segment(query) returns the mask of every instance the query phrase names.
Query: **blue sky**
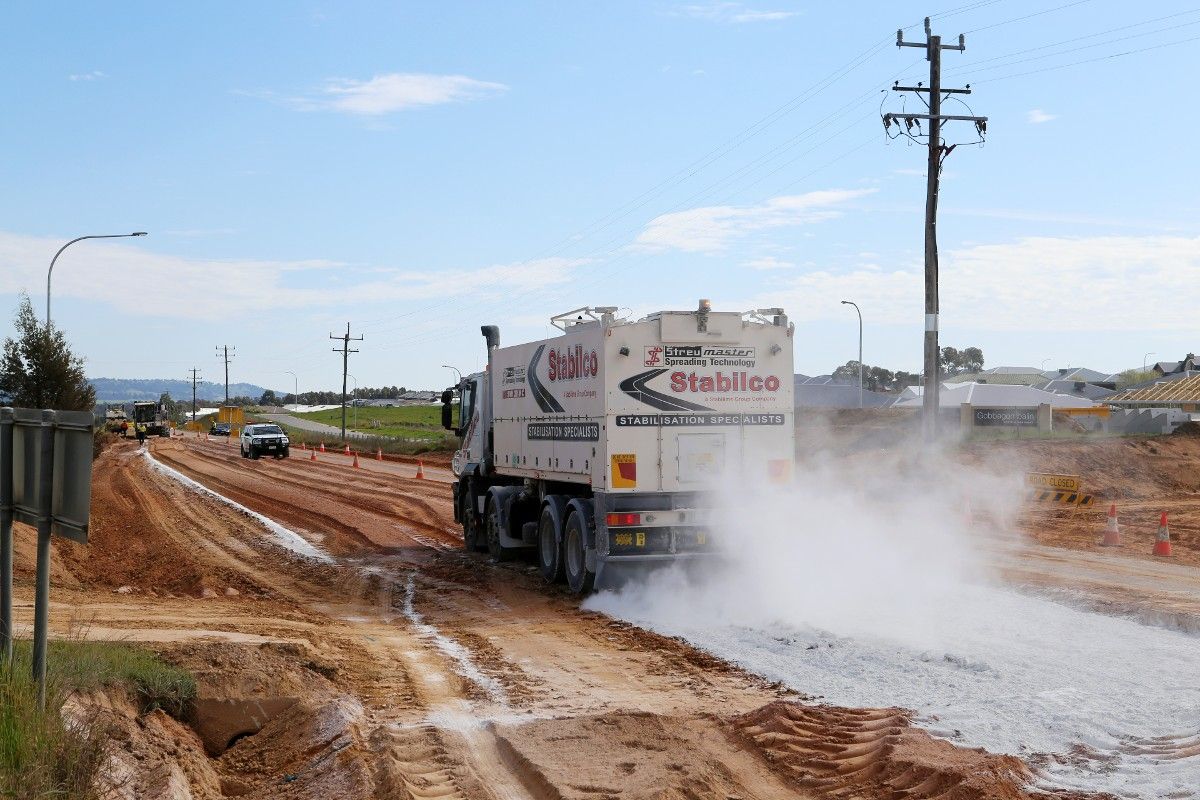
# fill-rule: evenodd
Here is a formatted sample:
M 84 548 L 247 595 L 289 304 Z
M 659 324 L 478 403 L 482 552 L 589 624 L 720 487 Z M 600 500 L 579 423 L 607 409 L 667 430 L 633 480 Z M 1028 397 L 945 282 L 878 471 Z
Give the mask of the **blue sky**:
M 184 377 L 194 365 L 210 380 L 221 374 L 215 344 L 238 346 L 230 378 L 281 388 L 333 388 L 341 377 L 328 333 L 351 328 L 365 337 L 350 365 L 360 385 L 442 386 L 450 375 L 442 363 L 473 370 L 483 361 L 479 324 L 498 323 L 508 343 L 548 334 L 549 315 L 586 305 L 617 305 L 637 314 L 711 298 L 718 309 L 784 306 L 797 322 L 796 370 L 823 373 L 857 355 L 857 324 L 845 297 L 863 306 L 866 362 L 916 372 L 921 355 L 924 149 L 885 139 L 877 112 L 900 108 L 889 83 L 924 79 L 921 51 L 893 46 L 897 26 L 919 38 L 926 13 L 946 39 L 967 33 L 967 52 L 944 54 L 945 84 L 972 83 L 971 108 L 990 117 L 987 146 L 959 146 L 946 162 L 941 202 L 942 344 L 982 347 L 989 363 L 1122 369 L 1196 350 L 1197 161 L 1189 152 L 1198 114 L 1190 92 L 1200 47 L 1200 7 L 1170 1 L 1134 6 L 1112 0 L 946 0 L 942 3 L 693 2 L 530 3 L 280 3 L 177 5 L 9 4 L 3 13 L 1 84 L 8 101 L 0 171 L 0 308 L 14 308 L 23 288 L 43 312 L 45 267 L 60 244 L 77 235 L 147 230 L 143 239 L 80 242 L 55 267 L 54 315 L 98 377 Z M 974 131 L 963 125 L 947 130 L 948 140 L 970 142 Z

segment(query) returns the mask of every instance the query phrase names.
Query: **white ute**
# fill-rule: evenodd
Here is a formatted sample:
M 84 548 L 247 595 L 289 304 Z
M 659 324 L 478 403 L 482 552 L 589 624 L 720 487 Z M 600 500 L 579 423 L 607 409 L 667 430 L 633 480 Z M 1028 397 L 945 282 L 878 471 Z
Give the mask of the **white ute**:
M 443 424 L 463 439 L 453 459 L 455 519 L 462 524 L 466 549 L 487 549 L 496 560 L 510 558 L 520 548 L 536 548 L 540 569 L 547 582 L 566 581 L 573 593 L 586 593 L 597 583 L 619 583 L 625 568 L 712 556 L 719 531 L 710 530 L 711 491 L 729 479 L 758 483 L 789 481 L 794 460 L 793 327 L 781 309 L 715 313 L 703 299 L 696 311 L 661 311 L 636 321 L 617 318 L 614 307 L 583 308 L 552 318 L 560 337 L 502 348 L 495 325 L 481 328 L 489 350 L 487 371 L 464 377 L 456 388 L 460 401 L 459 421 L 453 419 L 454 390 L 443 392 Z
M 276 424 L 255 424 L 245 426 L 240 437 L 240 450 L 243 458 L 257 459 L 262 455 L 271 455 L 278 459 L 289 457 L 290 441 L 282 429 Z

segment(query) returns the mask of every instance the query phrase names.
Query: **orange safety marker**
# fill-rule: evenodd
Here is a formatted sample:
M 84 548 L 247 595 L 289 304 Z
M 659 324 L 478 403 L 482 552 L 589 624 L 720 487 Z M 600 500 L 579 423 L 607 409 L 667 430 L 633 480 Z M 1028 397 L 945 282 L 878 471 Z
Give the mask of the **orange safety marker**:
M 317 459 L 316 451 L 315 449 L 311 451 L 310 450 L 311 455 L 309 460 L 316 463 Z
M 376 459 L 378 461 L 382 461 L 382 453 L 381 448 L 377 448 Z
M 353 462 L 352 466 L 355 470 L 360 468 L 358 456 L 356 450 L 353 454 Z
M 1109 511 L 1106 526 L 1101 544 L 1101 546 L 1110 546 L 1121 547 L 1121 542 L 1116 507 L 1115 503 L 1112 503 Z
M 1154 556 L 1170 557 L 1172 555 L 1169 529 L 1167 521 L 1167 513 L 1163 512 L 1160 518 L 1160 522 L 1152 552 Z
M 351 450 L 347 442 L 344 446 L 343 455 L 351 455 Z
M 320 444 L 320 448 L 319 448 L 322 453 L 326 452 L 326 450 L 323 440 Z
M 423 468 L 423 463 L 420 459 L 417 462 L 417 471 L 415 477 L 417 479 L 424 479 Z

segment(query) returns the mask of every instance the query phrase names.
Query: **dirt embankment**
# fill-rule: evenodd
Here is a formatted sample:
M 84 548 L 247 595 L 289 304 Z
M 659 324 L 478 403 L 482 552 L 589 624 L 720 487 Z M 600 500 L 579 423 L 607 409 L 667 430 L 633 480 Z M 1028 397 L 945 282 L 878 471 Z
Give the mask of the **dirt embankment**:
M 1081 478 L 1082 491 L 1095 497 L 1094 505 L 1086 509 L 1029 503 L 1020 525 L 1038 543 L 1069 548 L 1108 552 L 1141 559 L 1156 559 L 1151 553 L 1161 514 L 1167 512 L 1173 553 L 1172 563 L 1200 565 L 1200 437 L 1186 431 L 1169 436 L 1076 440 L 1015 441 L 971 444 L 963 447 L 962 458 L 969 462 L 1003 459 L 1030 471 L 1077 475 Z M 1123 541 L 1122 548 L 1100 548 L 1108 510 L 1115 502 Z
M 56 542 L 54 631 L 143 641 L 197 675 L 201 696 L 190 728 L 156 713 L 139 719 L 117 701 L 84 698 L 92 707 L 108 704 L 118 742 L 109 773 L 124 797 L 151 798 L 605 798 L 786 798 L 895 796 L 964 799 L 1025 796 L 1026 768 L 1019 762 L 933 740 L 895 709 L 841 709 L 818 706 L 686 645 L 579 608 L 575 599 L 544 587 L 526 564 L 493 565 L 460 549 L 446 484 L 324 460 L 245 461 L 224 444 L 174 440 L 154 443 L 155 457 L 236 501 L 280 521 L 338 559 L 329 565 L 297 558 L 249 516 L 154 471 L 131 443 L 120 443 L 97 462 L 93 539 L 87 547 Z M 29 622 L 29 562 L 23 562 L 18 595 L 19 621 Z

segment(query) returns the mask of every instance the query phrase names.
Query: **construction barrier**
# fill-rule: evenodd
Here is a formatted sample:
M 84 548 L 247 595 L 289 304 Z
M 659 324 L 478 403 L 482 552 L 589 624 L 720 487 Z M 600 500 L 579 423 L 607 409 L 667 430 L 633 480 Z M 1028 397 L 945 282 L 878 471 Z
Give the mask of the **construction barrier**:
M 1094 496 L 1090 494 L 1084 494 L 1078 491 L 1056 490 L 1045 489 L 1029 492 L 1028 501 L 1039 503 L 1046 503 L 1088 507 L 1094 505 Z

